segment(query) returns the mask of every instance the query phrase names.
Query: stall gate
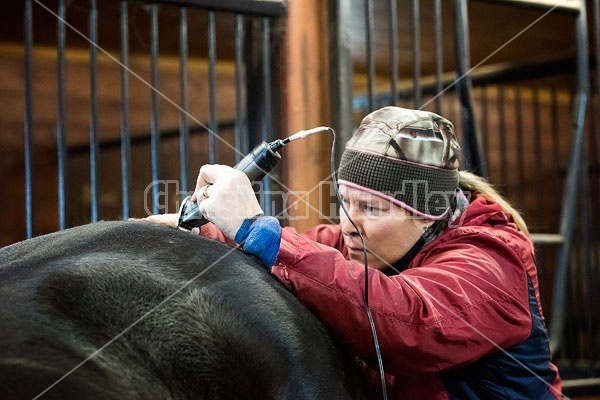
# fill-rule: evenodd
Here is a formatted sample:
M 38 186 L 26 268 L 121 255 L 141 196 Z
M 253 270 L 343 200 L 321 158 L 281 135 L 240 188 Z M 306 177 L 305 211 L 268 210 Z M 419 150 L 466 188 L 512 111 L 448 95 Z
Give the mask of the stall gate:
M 385 105 L 394 104 L 437 112 L 456 122 L 464 153 L 461 167 L 487 177 L 521 210 L 530 228 L 537 250 L 542 296 L 551 338 L 551 347 L 565 380 L 565 393 L 570 395 L 600 393 L 600 345 L 598 292 L 600 288 L 600 266 L 598 220 L 598 113 L 588 108 L 589 86 L 588 26 L 585 1 L 465 1 L 443 2 L 439 0 L 405 2 L 366 0 L 352 6 L 348 2 L 338 1 L 334 10 L 337 24 L 334 31 L 338 38 L 351 37 L 350 45 L 339 39 L 331 60 L 335 66 L 332 81 L 341 76 L 354 85 L 336 84 L 333 102 L 338 126 L 357 126 L 360 118 L 370 111 Z M 543 58 L 521 59 L 517 62 L 493 64 L 490 59 L 505 46 L 536 25 L 548 23 L 551 18 L 561 19 L 558 28 L 567 40 L 570 53 L 549 54 Z M 494 34 L 491 30 L 487 36 L 469 37 L 471 25 L 478 24 L 480 35 L 486 24 L 493 30 L 495 16 L 512 13 L 527 13 L 531 23 L 504 43 L 485 44 Z M 596 47 L 598 43 L 599 10 L 595 1 L 594 14 Z M 470 19 L 468 11 L 477 7 L 478 14 Z M 474 45 L 485 54 L 472 55 Z M 518 44 L 526 49 L 530 46 L 526 41 Z
M 172 1 L 154 2 L 132 1 L 28 1 L 12 3 L 6 13 L 11 16 L 23 15 L 24 55 L 10 60 L 23 71 L 25 106 L 19 112 L 23 117 L 24 153 L 11 160 L 11 167 L 20 176 L 4 176 L 16 198 L 26 197 L 23 205 L 11 204 L 1 217 L 11 229 L 2 229 L 2 244 L 84 223 L 102 220 L 141 217 L 152 213 L 175 212 L 182 198 L 193 190 L 199 167 L 205 163 L 234 164 L 256 144 L 274 138 L 279 118 L 273 115 L 272 105 L 278 102 L 280 80 L 277 75 L 281 34 L 276 32 L 287 7 L 283 1 Z M 274 202 L 265 197 L 263 201 L 269 213 Z M 265 179 L 267 194 L 272 180 Z

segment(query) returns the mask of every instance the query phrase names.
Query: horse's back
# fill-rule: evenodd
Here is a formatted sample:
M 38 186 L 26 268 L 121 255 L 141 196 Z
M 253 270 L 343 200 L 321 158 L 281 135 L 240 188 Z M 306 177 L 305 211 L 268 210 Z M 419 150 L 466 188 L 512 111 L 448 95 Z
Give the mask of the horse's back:
M 104 222 L 74 228 L 15 244 L 0 250 L 0 394 L 0 398 L 46 398 L 232 398 L 264 399 L 275 398 L 349 398 L 355 395 L 353 369 L 321 324 L 252 258 L 226 245 L 184 232 L 144 222 Z

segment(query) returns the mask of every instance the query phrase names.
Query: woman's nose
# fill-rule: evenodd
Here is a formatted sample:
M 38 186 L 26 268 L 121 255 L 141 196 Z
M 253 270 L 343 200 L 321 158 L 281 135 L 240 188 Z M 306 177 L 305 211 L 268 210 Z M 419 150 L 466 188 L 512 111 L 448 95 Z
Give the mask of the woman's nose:
M 353 234 L 358 234 L 356 229 L 350 220 L 351 218 L 354 223 L 360 230 L 360 218 L 358 218 L 355 212 L 353 207 L 347 207 L 348 216 L 340 206 L 340 227 L 343 233 L 350 235 Z

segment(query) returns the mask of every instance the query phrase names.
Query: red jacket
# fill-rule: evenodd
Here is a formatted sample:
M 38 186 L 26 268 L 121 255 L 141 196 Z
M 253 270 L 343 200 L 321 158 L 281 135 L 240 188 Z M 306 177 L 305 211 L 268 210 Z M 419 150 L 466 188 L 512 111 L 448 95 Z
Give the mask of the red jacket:
M 497 204 L 482 197 L 475 199 L 465 212 L 460 226 L 450 228 L 422 249 L 402 273 L 390 276 L 373 269 L 368 272 L 369 305 L 373 316 L 386 375 L 388 399 L 560 399 L 561 383 L 557 369 L 550 361 L 549 345 L 539 300 L 537 275 L 532 243 L 521 233 Z M 290 228 L 284 228 L 277 264 L 272 268 L 272 274 L 283 283 L 366 365 L 365 372 L 372 384 L 373 399 L 379 397 L 381 390 L 372 332 L 364 304 L 364 264 L 349 260 L 338 225 L 321 225 L 302 235 Z

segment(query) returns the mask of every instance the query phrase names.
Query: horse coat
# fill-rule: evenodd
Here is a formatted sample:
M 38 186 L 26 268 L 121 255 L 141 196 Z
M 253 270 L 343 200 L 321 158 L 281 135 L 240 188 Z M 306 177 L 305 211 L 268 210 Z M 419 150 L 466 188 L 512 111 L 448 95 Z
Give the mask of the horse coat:
M 226 245 L 181 231 L 145 222 L 100 222 L 34 238 L 0 249 L 0 399 L 143 399 L 329 399 L 362 398 L 362 387 L 353 365 L 320 322 L 251 257 Z

